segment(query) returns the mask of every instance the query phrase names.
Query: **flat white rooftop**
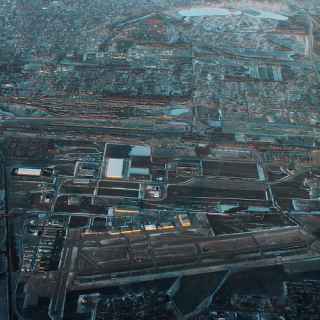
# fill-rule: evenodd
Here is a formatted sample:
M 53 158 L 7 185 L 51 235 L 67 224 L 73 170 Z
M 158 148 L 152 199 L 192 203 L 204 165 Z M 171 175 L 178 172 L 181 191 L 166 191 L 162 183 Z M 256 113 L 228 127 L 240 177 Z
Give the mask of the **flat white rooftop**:
M 17 175 L 32 176 L 40 176 L 41 174 L 41 169 L 25 168 L 18 168 L 16 172 Z
M 115 179 L 119 179 L 123 178 L 124 159 L 119 159 L 109 158 L 107 164 L 105 176 L 108 178 Z

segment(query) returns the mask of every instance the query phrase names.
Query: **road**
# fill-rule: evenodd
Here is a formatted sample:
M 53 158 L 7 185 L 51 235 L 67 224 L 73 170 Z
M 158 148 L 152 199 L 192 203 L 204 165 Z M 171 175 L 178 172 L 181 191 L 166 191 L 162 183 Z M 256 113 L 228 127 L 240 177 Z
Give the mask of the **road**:
M 66 247 L 63 249 L 62 256 L 60 261 L 57 280 L 53 294 L 50 302 L 49 309 L 49 316 L 51 320 L 62 320 L 63 318 L 64 308 L 67 290 L 73 276 L 72 272 L 75 265 L 75 261 L 77 257 L 77 247 L 72 247 L 72 233 L 71 238 L 67 243 Z
M 237 272 L 254 268 L 280 265 L 287 264 L 289 265 L 303 262 L 306 267 L 309 261 L 311 263 L 315 261 L 320 264 L 320 255 L 316 256 L 306 254 L 304 255 L 288 256 L 267 258 L 259 260 L 245 261 L 236 263 L 202 267 L 168 272 L 147 274 L 135 276 L 130 276 L 121 278 L 101 279 L 101 275 L 96 279 L 92 276 L 87 278 L 83 277 L 79 277 L 74 280 L 70 289 L 75 291 L 120 286 L 129 285 L 135 283 L 166 279 L 175 278 L 183 276 L 191 276 L 195 275 L 229 270 L 233 272 Z
M 7 320 L 13 320 L 14 318 L 13 310 L 12 305 L 12 274 L 14 266 L 13 247 L 13 236 L 11 235 L 12 229 L 12 225 L 9 218 L 8 197 L 8 186 L 5 157 L 0 150 L 1 172 L 2 182 L 4 189 L 4 210 L 1 210 L 1 213 L 5 213 L 5 217 L 2 218 L 4 223 L 4 237 L 1 241 L 3 246 L 5 243 L 5 248 L 0 248 L 1 251 L 4 250 L 4 259 L 1 259 L 0 264 L 6 269 L 4 274 L 0 274 L 0 286 L 2 294 L 0 300 L 0 311 L 1 319 Z
M 0 286 L 1 290 L 0 301 L 0 319 L 3 320 L 9 320 L 9 316 L 8 289 L 8 281 L 7 274 L 0 274 Z M 2 259 L 0 259 L 0 268 L 2 267 L 3 263 L 4 263 Z

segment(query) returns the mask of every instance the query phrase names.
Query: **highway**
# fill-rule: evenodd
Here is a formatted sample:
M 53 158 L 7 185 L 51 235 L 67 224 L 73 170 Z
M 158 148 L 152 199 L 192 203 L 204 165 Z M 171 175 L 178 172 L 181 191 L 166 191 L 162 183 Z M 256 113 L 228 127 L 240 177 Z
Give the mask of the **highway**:
M 3 184 L 4 190 L 4 217 L 0 218 L 4 224 L 4 237 L 1 241 L 1 246 L 5 244 L 5 257 L 0 263 L 6 267 L 6 272 L 4 275 L 0 275 L 3 286 L 4 287 L 0 286 L 0 288 L 3 288 L 3 293 L 2 297 L 0 301 L 0 312 L 4 313 L 7 312 L 7 313 L 3 315 L 3 319 L 14 320 L 14 316 L 12 300 L 12 285 L 13 281 L 12 276 L 14 271 L 15 263 L 14 245 L 13 226 L 12 221 L 10 221 L 9 209 L 8 204 L 8 185 L 7 172 L 6 159 L 3 153 L 0 150 L 1 172 L 1 184 Z M 3 247 L 0 247 L 1 252 L 2 251 Z
M 58 274 L 56 283 L 50 303 L 49 308 L 49 316 L 51 320 L 63 320 L 64 307 L 66 296 L 67 291 L 72 277 L 72 273 L 75 263 L 77 256 L 77 247 L 72 247 L 72 235 L 69 243 L 68 241 L 66 246 L 63 250 L 58 269 Z
M 88 276 L 90 277 L 76 277 L 73 282 L 71 287 L 69 289 L 73 291 L 95 289 L 109 287 L 113 287 L 129 285 L 135 283 L 151 281 L 164 279 L 177 278 L 183 276 L 191 276 L 199 274 L 212 273 L 214 272 L 230 270 L 232 272 L 237 272 L 245 270 L 249 270 L 253 268 L 257 268 L 280 265 L 292 265 L 300 263 L 305 263 L 306 267 L 309 262 L 317 261 L 320 265 L 320 255 L 315 255 L 305 254 L 303 255 L 287 256 L 267 258 L 257 260 L 237 262 L 238 263 L 226 263 L 218 265 L 205 266 L 205 267 L 192 268 L 176 271 L 171 271 L 159 273 L 145 273 L 141 275 L 130 275 L 126 277 L 113 277 L 111 278 L 106 275 L 104 279 L 100 274 L 100 277 Z
M 299 254 L 306 255 L 309 251 L 309 244 L 315 239 L 303 233 L 298 227 L 288 227 L 273 230 L 215 237 L 215 238 L 195 236 L 184 234 L 158 234 L 137 238 L 124 237 L 112 238 L 106 234 L 82 234 L 80 240 L 69 239 L 63 253 L 59 268 L 60 278 L 65 278 L 61 283 L 65 283 L 67 276 L 64 272 L 68 273 L 71 262 L 71 253 L 69 249 L 73 246 L 79 254 L 79 262 L 77 274 L 81 279 L 99 280 L 103 276 L 110 279 L 114 272 L 124 278 L 127 274 L 136 275 L 143 273 L 161 273 L 171 270 L 184 270 L 190 268 L 225 264 L 227 260 L 231 264 L 247 261 L 256 262 L 271 257 L 286 256 Z M 87 265 L 87 260 L 93 261 Z M 89 248 L 85 243 L 90 243 Z M 58 292 L 58 286 L 55 292 Z

